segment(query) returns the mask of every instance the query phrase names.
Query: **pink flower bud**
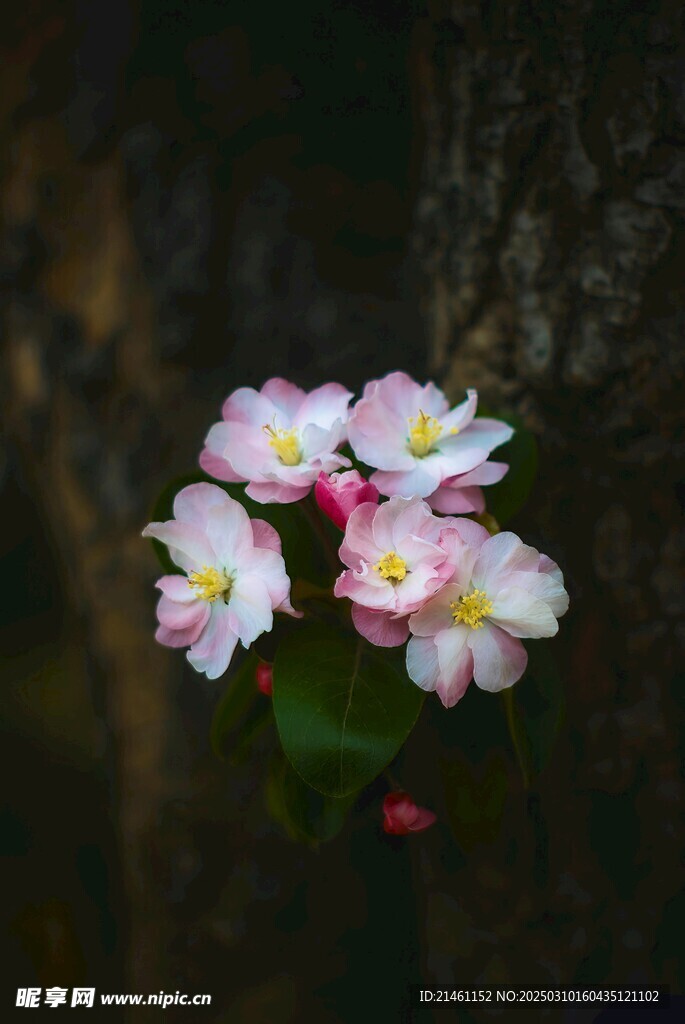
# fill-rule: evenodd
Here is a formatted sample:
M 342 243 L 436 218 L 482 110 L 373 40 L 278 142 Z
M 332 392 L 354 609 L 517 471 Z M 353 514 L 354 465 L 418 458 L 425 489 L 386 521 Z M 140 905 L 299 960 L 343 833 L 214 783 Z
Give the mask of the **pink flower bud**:
M 321 472 L 315 486 L 315 498 L 320 508 L 341 530 L 345 530 L 350 514 L 362 503 L 371 502 L 377 505 L 379 498 L 379 492 L 375 485 L 364 479 L 356 469 L 331 475 Z
M 273 669 L 271 664 L 259 662 L 256 671 L 256 678 L 257 686 L 261 693 L 267 696 L 273 696 Z
M 404 792 L 395 792 L 388 794 L 385 798 L 383 806 L 385 832 L 394 835 L 404 835 L 425 830 L 436 821 L 436 815 L 431 811 L 417 806 L 410 795 Z

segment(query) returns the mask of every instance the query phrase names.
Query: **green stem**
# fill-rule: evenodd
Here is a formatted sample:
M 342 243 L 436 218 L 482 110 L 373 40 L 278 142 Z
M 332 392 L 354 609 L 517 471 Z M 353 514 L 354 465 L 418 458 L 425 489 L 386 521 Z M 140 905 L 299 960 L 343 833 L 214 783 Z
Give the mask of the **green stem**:
M 509 687 L 502 692 L 508 728 L 512 741 L 519 766 L 522 774 L 524 789 L 527 790 L 530 785 L 530 778 L 525 754 L 516 724 L 514 705 L 513 688 Z
M 403 792 L 403 788 L 398 782 L 389 770 L 388 768 L 385 768 L 382 773 L 386 779 L 388 783 L 390 790 L 399 792 Z
M 305 515 L 321 543 L 329 565 L 336 578 L 340 574 L 341 566 L 337 551 L 322 519 L 320 511 L 312 494 L 309 494 L 300 504 Z

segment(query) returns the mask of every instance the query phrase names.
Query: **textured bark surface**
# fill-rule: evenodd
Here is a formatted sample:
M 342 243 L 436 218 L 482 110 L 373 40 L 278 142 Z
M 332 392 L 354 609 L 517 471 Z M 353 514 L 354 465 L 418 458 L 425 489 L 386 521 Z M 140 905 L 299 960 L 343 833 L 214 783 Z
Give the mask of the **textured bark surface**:
M 681 6 L 674 3 L 466 3 L 433 3 L 415 38 L 415 80 L 425 147 L 414 235 L 432 346 L 432 366 L 456 396 L 467 385 L 477 386 L 488 405 L 516 410 L 537 436 L 541 452 L 539 482 L 524 515 L 514 524 L 526 538 L 559 558 L 566 571 L 573 602 L 557 648 L 567 698 L 567 718 L 556 756 L 528 800 L 536 850 L 512 852 L 503 839 L 449 878 L 436 867 L 428 898 L 428 967 L 439 982 L 481 980 L 540 983 L 677 982 L 667 950 L 677 916 L 676 811 L 681 792 L 674 725 L 682 701 L 672 681 L 682 656 L 683 554 L 681 466 L 683 452 L 685 132 L 685 77 Z M 508 839 L 520 844 L 526 829 L 516 825 Z

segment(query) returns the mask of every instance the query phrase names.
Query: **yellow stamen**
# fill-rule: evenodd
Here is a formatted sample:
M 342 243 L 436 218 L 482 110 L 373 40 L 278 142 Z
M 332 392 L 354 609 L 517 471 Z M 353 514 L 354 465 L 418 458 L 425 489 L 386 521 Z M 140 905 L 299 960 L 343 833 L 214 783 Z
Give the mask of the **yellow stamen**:
M 294 466 L 300 464 L 302 456 L 301 455 L 297 430 L 294 428 L 287 430 L 277 428 L 268 424 L 263 427 L 264 432 L 270 437 L 270 446 L 274 448 L 279 458 L 284 465 L 289 466 Z
M 398 582 L 405 578 L 407 571 L 405 561 L 393 551 L 389 551 L 372 567 L 385 579 Z
M 409 428 L 409 447 L 412 453 L 419 457 L 423 457 L 429 453 L 433 444 L 440 436 L 443 428 L 437 419 L 419 410 L 418 416 L 408 418 Z
M 485 591 L 475 589 L 472 594 L 462 597 L 457 601 L 450 603 L 455 624 L 463 622 L 473 629 L 484 628 L 484 623 L 480 620 L 493 612 L 493 604 L 487 597 Z
M 224 572 L 208 566 L 203 566 L 202 572 L 191 572 L 187 584 L 198 591 L 197 596 L 211 603 L 221 596 L 225 601 L 230 593 L 232 581 Z

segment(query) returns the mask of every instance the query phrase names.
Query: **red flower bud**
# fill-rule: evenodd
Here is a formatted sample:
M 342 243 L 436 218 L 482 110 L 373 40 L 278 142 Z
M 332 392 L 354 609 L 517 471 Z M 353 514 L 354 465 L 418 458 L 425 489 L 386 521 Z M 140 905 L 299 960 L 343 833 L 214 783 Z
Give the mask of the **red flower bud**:
M 340 529 L 344 531 L 350 515 L 358 505 L 367 502 L 378 503 L 379 493 L 375 485 L 368 481 L 355 469 L 342 473 L 338 473 L 328 476 L 325 472 L 320 473 L 314 489 L 316 501 L 320 508 Z
M 271 664 L 262 662 L 258 664 L 256 671 L 256 678 L 257 686 L 261 693 L 267 696 L 273 696 L 273 668 Z
M 404 792 L 395 792 L 388 794 L 385 798 L 383 806 L 384 818 L 384 829 L 387 833 L 397 835 L 404 835 L 425 830 L 436 821 L 436 815 L 431 811 L 416 805 L 410 795 Z

